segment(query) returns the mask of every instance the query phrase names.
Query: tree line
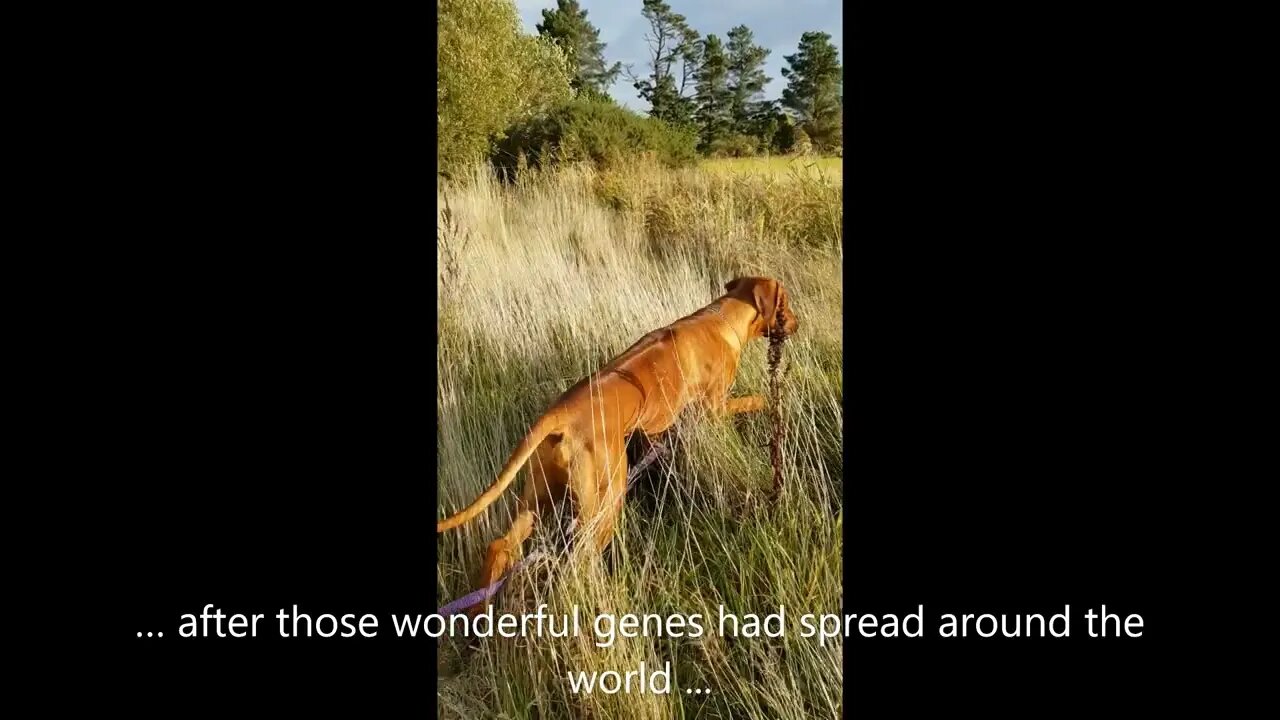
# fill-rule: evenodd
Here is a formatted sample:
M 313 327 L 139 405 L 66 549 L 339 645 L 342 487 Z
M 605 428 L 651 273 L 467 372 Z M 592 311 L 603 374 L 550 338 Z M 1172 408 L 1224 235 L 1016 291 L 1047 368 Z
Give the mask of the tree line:
M 642 0 L 640 12 L 646 23 L 647 65 L 640 71 L 606 59 L 606 46 L 577 0 L 558 0 L 556 7 L 543 10 L 536 36 L 523 35 L 512 0 L 438 0 L 440 31 L 438 51 L 438 104 L 442 165 L 457 157 L 479 155 L 490 142 L 519 137 L 528 142 L 566 146 L 617 141 L 647 139 L 673 158 L 686 154 L 670 149 L 686 138 L 704 155 L 747 155 L 759 152 L 840 152 L 842 143 L 842 67 L 829 33 L 804 32 L 795 53 L 784 56 L 782 97 L 773 101 L 762 96 L 772 80 L 763 69 L 771 51 L 756 44 L 751 29 L 740 24 L 721 37 L 715 34 L 701 35 L 664 0 Z M 647 122 L 614 102 L 608 89 L 623 75 L 649 105 Z M 582 151 L 592 157 L 608 153 L 597 148 Z M 547 126 L 546 117 L 560 118 L 553 128 Z

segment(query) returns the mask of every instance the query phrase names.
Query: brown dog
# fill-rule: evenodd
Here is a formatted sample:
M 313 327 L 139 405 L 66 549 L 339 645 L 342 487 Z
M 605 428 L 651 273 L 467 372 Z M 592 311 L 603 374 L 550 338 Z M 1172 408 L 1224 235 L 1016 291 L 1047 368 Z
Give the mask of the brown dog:
M 478 581 L 479 588 L 493 584 L 511 566 L 513 554 L 531 533 L 537 516 L 549 503 L 567 498 L 573 503 L 579 528 L 589 529 L 601 551 L 609 544 L 626 488 L 627 469 L 626 440 L 635 429 L 651 436 L 669 429 L 685 406 L 698 401 L 719 415 L 760 410 L 765 404 L 761 396 L 728 398 L 744 346 L 753 339 L 781 331 L 790 336 L 799 327 L 781 283 L 770 278 L 743 277 L 726 284 L 726 294 L 702 309 L 642 338 L 606 366 L 566 391 L 535 423 L 508 460 L 495 482 L 466 509 L 438 523 L 437 533 L 460 526 L 480 514 L 504 492 L 528 460 L 536 455 L 517 507 L 517 515 L 505 536 L 491 542 Z

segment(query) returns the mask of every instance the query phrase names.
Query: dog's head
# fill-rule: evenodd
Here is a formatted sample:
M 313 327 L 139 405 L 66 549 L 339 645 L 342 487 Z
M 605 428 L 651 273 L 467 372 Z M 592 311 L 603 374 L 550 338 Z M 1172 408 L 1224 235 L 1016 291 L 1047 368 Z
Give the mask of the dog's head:
M 759 315 L 753 326 L 762 336 L 771 336 L 781 331 L 789 336 L 795 333 L 798 327 L 798 321 L 790 306 L 787 292 L 780 282 L 772 278 L 758 277 L 741 277 L 733 280 L 724 286 L 728 295 L 737 298 L 754 306 Z

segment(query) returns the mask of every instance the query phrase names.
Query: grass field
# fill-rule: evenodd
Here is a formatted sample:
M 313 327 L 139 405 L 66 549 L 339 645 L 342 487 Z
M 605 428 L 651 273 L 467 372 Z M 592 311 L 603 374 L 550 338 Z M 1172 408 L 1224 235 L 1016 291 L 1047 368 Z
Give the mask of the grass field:
M 529 544 L 549 554 L 512 578 L 501 594 L 501 610 L 519 613 L 547 602 L 550 613 L 567 613 L 575 603 L 585 613 L 703 613 L 712 632 L 698 639 L 638 636 L 600 649 L 589 632 L 575 639 L 490 639 L 462 660 L 459 641 L 440 644 L 438 716 L 449 718 L 841 718 L 842 643 L 820 647 L 791 628 L 782 639 L 720 637 L 714 630 L 719 605 L 737 613 L 769 613 L 784 605 L 792 622 L 800 613 L 838 613 L 842 605 L 841 548 L 842 503 L 841 188 L 839 174 L 744 172 L 749 161 L 724 161 L 678 172 L 643 166 L 608 172 L 579 168 L 528 176 L 515 186 L 500 186 L 482 171 L 438 189 L 438 470 L 440 517 L 459 510 L 489 485 L 527 427 L 557 395 L 647 332 L 707 305 L 735 275 L 770 275 L 784 281 L 802 326 L 785 348 L 784 421 L 787 427 L 786 491 L 778 503 L 764 500 L 771 485 L 768 412 L 721 421 L 691 413 L 681 420 L 675 457 L 645 474 L 628 498 L 614 543 L 604 558 L 588 549 L 568 554 L 551 540 L 555 532 L 536 532 Z M 438 595 L 450 600 L 467 592 L 488 541 L 507 530 L 516 488 L 471 524 L 439 536 Z M 642 660 L 649 669 L 672 664 L 671 694 L 573 694 L 566 677 L 573 670 L 635 670 Z M 759 340 L 745 351 L 734 394 L 767 393 L 766 343 Z M 711 688 L 710 694 L 685 694 L 688 688 Z
M 813 176 L 828 176 L 837 179 L 842 178 L 842 157 L 814 157 L 770 156 L 765 157 L 712 159 L 703 161 L 701 167 L 712 172 L 723 173 L 766 175 L 780 177 L 786 177 L 796 173 L 802 173 Z

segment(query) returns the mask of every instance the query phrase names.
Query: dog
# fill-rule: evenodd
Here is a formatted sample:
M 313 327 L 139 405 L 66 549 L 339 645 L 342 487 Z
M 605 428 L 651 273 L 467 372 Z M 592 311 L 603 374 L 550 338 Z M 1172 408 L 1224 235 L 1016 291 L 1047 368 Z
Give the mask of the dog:
M 511 455 L 493 484 L 465 509 L 437 523 L 438 534 L 460 526 L 478 516 L 504 492 L 527 462 L 532 470 L 519 498 L 514 520 L 506 534 L 490 543 L 477 582 L 478 589 L 491 585 L 506 573 L 516 552 L 532 532 L 539 514 L 555 502 L 570 501 L 578 524 L 602 553 L 609 545 L 626 489 L 627 471 L 626 442 L 635 430 L 651 437 L 667 430 L 685 407 L 698 402 L 718 416 L 757 411 L 766 406 L 762 396 L 728 397 L 743 350 L 751 340 L 782 333 L 790 337 L 799 327 L 785 289 L 777 280 L 763 277 L 739 277 L 725 285 L 725 294 L 705 307 L 661 329 L 648 333 L 607 365 L 567 390 L 537 419 Z

